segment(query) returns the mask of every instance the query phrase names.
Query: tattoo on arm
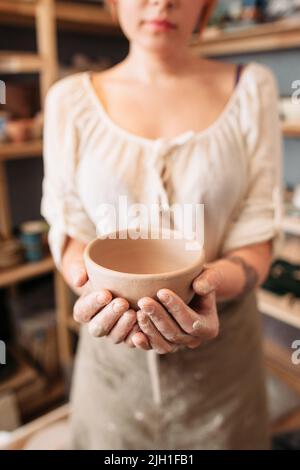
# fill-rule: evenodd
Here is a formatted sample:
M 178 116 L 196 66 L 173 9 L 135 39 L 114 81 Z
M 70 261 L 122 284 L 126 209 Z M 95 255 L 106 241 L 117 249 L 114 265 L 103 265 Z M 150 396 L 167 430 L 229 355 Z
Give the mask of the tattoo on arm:
M 243 287 L 241 291 L 235 298 L 235 300 L 240 300 L 246 294 L 256 287 L 259 277 L 257 271 L 250 265 L 241 257 L 235 255 L 229 256 L 228 256 L 224 258 L 232 262 L 241 266 L 244 272 L 245 278 L 244 286 Z

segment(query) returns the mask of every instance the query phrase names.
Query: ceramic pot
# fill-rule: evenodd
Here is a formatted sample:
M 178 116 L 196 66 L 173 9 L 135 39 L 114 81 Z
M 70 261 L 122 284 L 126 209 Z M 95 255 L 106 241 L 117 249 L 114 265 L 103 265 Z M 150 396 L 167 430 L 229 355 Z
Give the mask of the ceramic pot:
M 32 125 L 33 127 L 34 120 L 30 118 L 26 119 L 21 119 L 11 120 L 7 122 L 6 128 L 6 132 L 8 137 L 12 142 L 21 143 L 30 140 Z
M 156 294 L 159 289 L 164 288 L 170 289 L 179 295 L 186 303 L 190 302 L 194 294 L 191 283 L 201 273 L 204 262 L 204 250 L 187 250 L 188 242 L 179 233 L 172 230 L 164 229 L 156 232 L 155 238 L 148 236 L 145 231 L 143 236 L 136 239 L 128 238 L 128 232 L 122 231 L 116 233 L 116 238 L 98 238 L 90 242 L 86 247 L 84 253 L 84 259 L 88 275 L 93 289 L 98 290 L 102 288 L 108 289 L 114 297 L 122 297 L 128 300 L 132 308 L 138 309 L 137 302 L 140 298 L 147 296 L 157 299 Z M 181 238 L 176 240 L 176 236 Z
M 41 260 L 45 254 L 45 243 L 44 239 L 47 232 L 48 227 L 45 221 L 42 220 L 26 221 L 20 225 L 20 239 L 24 247 L 26 260 L 30 262 L 33 261 L 33 262 Z

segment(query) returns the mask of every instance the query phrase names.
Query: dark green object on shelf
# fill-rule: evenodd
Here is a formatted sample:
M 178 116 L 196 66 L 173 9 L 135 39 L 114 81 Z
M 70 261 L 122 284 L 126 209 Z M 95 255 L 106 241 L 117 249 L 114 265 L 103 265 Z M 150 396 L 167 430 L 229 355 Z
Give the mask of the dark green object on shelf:
M 290 293 L 294 295 L 295 297 L 300 298 L 300 265 L 290 263 L 285 260 L 281 259 L 276 259 L 272 264 L 268 278 L 262 287 L 266 289 L 279 295 L 284 295 Z

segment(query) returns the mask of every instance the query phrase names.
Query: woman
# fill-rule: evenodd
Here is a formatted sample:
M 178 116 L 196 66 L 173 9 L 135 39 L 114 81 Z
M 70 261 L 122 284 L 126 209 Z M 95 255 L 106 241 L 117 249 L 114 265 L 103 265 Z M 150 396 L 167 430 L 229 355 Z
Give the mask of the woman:
M 74 307 L 74 318 L 82 324 L 72 389 L 72 448 L 81 449 L 265 449 L 270 447 L 262 358 L 260 317 L 257 310 L 254 290 L 266 279 L 278 233 L 277 203 L 279 199 L 281 145 L 277 103 L 277 86 L 270 69 L 253 62 L 245 65 L 241 75 L 235 65 L 194 57 L 188 45 L 196 23 L 202 31 L 214 2 L 209 0 L 115 0 L 110 3 L 130 44 L 129 54 L 121 63 L 102 73 L 79 73 L 59 81 L 48 92 L 45 108 L 45 175 L 43 189 L 42 213 L 50 225 L 49 242 L 56 264 L 73 290 L 79 295 Z M 116 204 L 123 195 L 132 203 L 205 204 L 205 269 L 192 285 L 196 295 L 188 306 L 171 291 L 162 288 L 155 299 L 148 297 L 140 299 L 138 312 L 131 309 L 126 299 L 114 299 L 108 290 L 91 292 L 82 257 L 84 246 L 101 232 L 101 204 Z

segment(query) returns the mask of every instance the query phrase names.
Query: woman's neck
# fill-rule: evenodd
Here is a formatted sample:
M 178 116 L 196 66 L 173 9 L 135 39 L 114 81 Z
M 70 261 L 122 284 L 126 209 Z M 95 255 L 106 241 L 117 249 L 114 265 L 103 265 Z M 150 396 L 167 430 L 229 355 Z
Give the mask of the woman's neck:
M 162 52 L 158 53 L 154 51 L 150 51 L 131 43 L 128 57 L 124 60 L 123 65 L 131 75 L 134 73 L 135 78 L 147 84 L 151 83 L 156 84 L 162 83 L 173 78 L 178 79 L 179 76 L 185 75 L 187 71 L 191 71 L 195 66 L 197 61 L 199 67 L 199 59 L 196 60 L 187 47 L 178 50 L 174 50 L 163 53 Z

